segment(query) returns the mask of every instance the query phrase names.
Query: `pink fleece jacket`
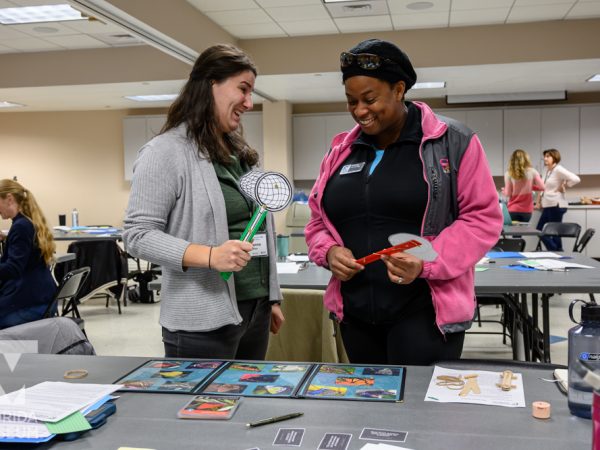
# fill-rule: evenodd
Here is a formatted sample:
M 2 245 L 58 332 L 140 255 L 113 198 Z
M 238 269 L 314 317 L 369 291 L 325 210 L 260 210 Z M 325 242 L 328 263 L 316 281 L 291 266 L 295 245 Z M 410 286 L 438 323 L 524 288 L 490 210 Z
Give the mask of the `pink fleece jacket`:
M 498 197 L 485 154 L 478 137 L 474 134 L 465 152 L 457 174 L 457 197 L 459 212 L 457 219 L 436 236 L 425 236 L 439 255 L 433 262 L 425 262 L 420 277 L 426 279 L 430 288 L 436 315 L 436 324 L 442 333 L 461 330 L 469 327 L 474 315 L 475 304 L 474 281 L 474 266 L 497 241 L 501 232 L 503 220 L 501 211 L 498 205 Z M 361 128 L 357 126 L 350 131 L 341 133 L 334 137 L 330 151 L 322 161 L 319 176 L 314 185 L 309 200 L 311 217 L 305 229 L 310 259 L 320 266 L 327 267 L 327 252 L 334 245 L 344 246 L 341 238 L 322 208 L 322 196 L 328 180 L 351 152 L 351 145 L 359 134 Z M 412 102 L 421 110 L 423 138 L 420 148 L 421 161 L 424 141 L 440 138 L 446 131 L 448 126 L 438 119 L 426 103 Z M 340 281 L 332 276 L 325 293 L 324 304 L 341 321 L 343 317 L 343 305 Z M 431 196 L 431 186 L 427 188 Z M 427 210 L 431 201 L 429 197 Z

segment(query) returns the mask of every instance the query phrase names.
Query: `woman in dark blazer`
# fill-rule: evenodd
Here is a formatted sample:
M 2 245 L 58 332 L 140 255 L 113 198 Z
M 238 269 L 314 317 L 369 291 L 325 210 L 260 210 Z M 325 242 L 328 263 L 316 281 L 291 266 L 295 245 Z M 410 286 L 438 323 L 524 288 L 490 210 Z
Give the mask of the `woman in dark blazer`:
M 0 216 L 4 219 L 12 219 L 12 225 L 7 235 L 0 238 L 5 240 L 4 251 L 0 259 L 0 329 L 41 319 L 49 303 L 55 295 L 56 284 L 48 268 L 52 263 L 55 246 L 52 234 L 47 225 L 46 220 L 33 195 L 16 181 L 5 179 L 0 181 Z

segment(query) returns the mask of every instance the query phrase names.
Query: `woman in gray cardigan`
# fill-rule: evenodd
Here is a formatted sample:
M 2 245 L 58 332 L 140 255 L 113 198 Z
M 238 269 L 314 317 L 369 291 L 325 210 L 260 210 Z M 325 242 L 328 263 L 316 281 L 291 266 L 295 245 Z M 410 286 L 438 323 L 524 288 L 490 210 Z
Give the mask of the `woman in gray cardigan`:
M 124 240 L 128 253 L 162 266 L 163 273 L 160 317 L 166 356 L 179 358 L 264 359 L 268 342 L 269 329 L 276 334 L 284 320 L 279 304 L 281 298 L 276 269 L 275 235 L 271 215 L 256 239 L 263 239 L 269 256 L 251 257 L 253 245 L 238 240 L 256 206 L 240 193 L 237 181 L 258 162 L 258 153 L 248 146 L 239 130 L 241 114 L 253 108 L 251 97 L 257 71 L 249 57 L 236 47 L 229 45 L 216 45 L 204 51 L 197 59 L 187 82 L 169 110 L 166 124 L 160 134 L 142 147 L 135 163 L 130 198 L 125 220 Z M 220 276 L 220 272 L 236 272 L 226 283 Z

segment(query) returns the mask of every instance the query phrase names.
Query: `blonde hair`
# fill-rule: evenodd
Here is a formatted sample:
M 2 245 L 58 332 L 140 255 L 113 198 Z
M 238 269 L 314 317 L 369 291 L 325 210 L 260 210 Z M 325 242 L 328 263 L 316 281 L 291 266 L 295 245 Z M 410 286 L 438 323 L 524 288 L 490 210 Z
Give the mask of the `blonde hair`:
M 526 178 L 527 174 L 527 170 L 532 166 L 529 156 L 526 151 L 520 149 L 516 149 L 512 154 L 509 164 L 508 171 L 509 176 L 514 179 L 517 180 Z
M 32 222 L 35 230 L 36 242 L 40 249 L 42 257 L 47 265 L 51 265 L 54 259 L 55 245 L 53 236 L 47 224 L 45 217 L 32 193 L 17 182 L 9 179 L 0 180 L 0 198 L 5 199 L 10 193 L 19 207 L 19 212 Z

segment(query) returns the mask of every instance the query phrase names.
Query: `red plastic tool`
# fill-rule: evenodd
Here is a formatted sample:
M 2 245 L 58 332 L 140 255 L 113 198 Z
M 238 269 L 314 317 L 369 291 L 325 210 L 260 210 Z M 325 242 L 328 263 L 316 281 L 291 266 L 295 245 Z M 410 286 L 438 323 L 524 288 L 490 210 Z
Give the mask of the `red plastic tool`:
M 400 252 L 413 248 L 418 247 L 422 245 L 421 243 L 415 240 L 411 240 L 404 242 L 371 254 L 362 258 L 356 260 L 359 264 L 364 265 L 371 263 L 380 259 L 384 255 L 390 255 L 395 253 Z

